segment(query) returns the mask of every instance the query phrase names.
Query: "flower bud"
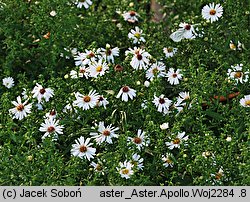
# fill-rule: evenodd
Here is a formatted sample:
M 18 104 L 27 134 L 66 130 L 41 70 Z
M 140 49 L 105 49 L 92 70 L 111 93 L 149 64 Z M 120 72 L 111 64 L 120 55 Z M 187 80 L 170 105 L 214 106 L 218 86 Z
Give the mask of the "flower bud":
M 106 49 L 110 49 L 111 48 L 110 44 L 106 44 Z
M 231 142 L 232 139 L 229 135 L 226 139 L 227 142 Z
M 27 160 L 30 161 L 34 160 L 33 159 L 33 156 L 29 155 L 28 157 L 27 155 Z
M 114 67 L 115 71 L 119 72 L 123 71 L 123 67 L 120 65 L 118 64 Z
M 55 17 L 57 13 L 53 10 L 53 11 L 50 12 L 50 16 L 54 17 L 54 15 Z
M 167 122 L 168 123 L 164 123 L 160 125 L 161 130 L 165 130 L 169 128 L 169 123 Z
M 145 81 L 144 84 L 145 87 L 149 87 L 150 83 L 149 81 Z

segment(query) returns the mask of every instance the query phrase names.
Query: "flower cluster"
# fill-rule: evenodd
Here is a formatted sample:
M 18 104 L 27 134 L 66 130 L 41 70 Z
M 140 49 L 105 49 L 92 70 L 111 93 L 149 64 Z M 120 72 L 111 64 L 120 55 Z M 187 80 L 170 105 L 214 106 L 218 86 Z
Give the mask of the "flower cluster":
M 34 35 L 29 36 L 34 39 L 30 49 L 38 49 L 53 43 L 53 59 L 66 68 L 57 69 L 52 61 L 51 67 L 43 67 L 47 71 L 45 75 L 39 73 L 30 84 L 24 85 L 25 77 L 21 75 L 10 77 L 8 71 L 4 71 L 1 88 L 4 92 L 1 98 L 1 110 L 7 106 L 8 117 L 3 114 L 2 120 L 8 120 L 6 126 L 0 123 L 0 128 L 12 126 L 10 132 L 14 142 L 28 145 L 32 151 L 53 148 L 55 153 L 68 169 L 69 175 L 78 165 L 79 171 L 85 178 L 82 182 L 92 184 L 121 184 L 150 182 L 153 175 L 162 184 L 191 180 L 195 183 L 204 183 L 204 176 L 210 179 L 205 182 L 212 184 L 226 180 L 227 171 L 231 168 L 222 167 L 223 162 L 229 159 L 217 158 L 220 154 L 213 149 L 218 145 L 233 152 L 237 140 L 242 146 L 246 141 L 245 134 L 249 127 L 248 122 L 236 127 L 233 122 L 244 122 L 249 113 L 250 102 L 249 87 L 249 65 L 244 59 L 245 46 L 238 39 L 230 35 L 224 44 L 231 58 L 222 63 L 217 62 L 223 58 L 222 49 L 212 50 L 218 41 L 211 37 L 213 33 L 212 29 L 224 18 L 222 4 L 210 3 L 201 8 L 201 14 L 182 22 L 183 15 L 177 16 L 168 24 L 178 26 L 178 29 L 166 29 L 161 27 L 164 22 L 149 27 L 145 25 L 146 20 L 138 8 L 145 2 L 130 3 L 126 11 L 117 9 L 104 15 L 111 17 L 100 24 L 107 25 L 106 31 L 113 26 L 118 31 L 113 33 L 114 39 L 106 37 L 105 33 L 95 31 L 101 29 L 90 30 L 97 34 L 95 41 L 90 42 L 91 38 L 78 41 L 74 39 L 70 43 L 63 36 L 59 46 L 56 30 L 45 30 L 39 39 Z M 82 21 L 87 24 L 88 20 L 98 12 L 115 7 L 108 4 L 109 0 L 103 4 L 88 0 L 74 0 L 68 4 L 76 13 L 77 20 L 72 22 L 72 32 L 76 33 Z M 55 21 L 61 19 L 61 10 L 51 8 L 47 13 L 48 18 Z M 23 143 L 16 136 L 17 131 L 25 132 Z M 212 167 L 208 172 L 200 170 L 201 166 Z M 212 94 L 221 90 L 227 90 L 228 94 Z M 245 112 L 244 116 L 232 116 L 239 111 Z M 203 51 L 202 56 L 206 54 L 208 58 L 201 58 L 197 53 Z M 160 34 L 164 35 L 164 40 L 157 40 Z M 155 33 L 159 26 L 164 32 Z M 241 160 L 239 154 L 235 152 L 237 160 Z M 90 23 L 96 22 L 100 18 L 95 18 Z M 39 57 L 43 54 L 38 53 L 33 57 Z M 166 39 L 165 30 L 170 34 Z M 116 33 L 121 34 L 118 41 Z M 25 64 L 29 64 L 31 60 L 26 60 Z M 176 10 L 168 16 L 175 15 Z M 14 97 L 16 101 L 8 101 Z M 36 157 L 44 158 L 43 154 Z M 33 161 L 30 156 L 27 161 Z M 182 175 L 182 180 L 176 179 Z M 238 62 L 235 58 L 242 58 Z M 179 3 L 174 2 L 177 8 Z
M 76 70 L 71 70 L 70 74 L 71 78 L 85 77 L 87 80 L 90 76 L 96 78 L 104 75 L 106 71 L 110 70 L 109 69 L 109 65 L 107 64 L 114 63 L 114 57 L 120 56 L 119 55 L 119 48 L 117 47 L 113 48 L 112 49 L 108 43 L 105 48 L 98 48 L 96 51 L 95 49 L 91 50 L 85 50 L 85 52 L 78 52 L 73 54 L 75 62 L 76 68 Z
M 201 35 L 196 32 L 195 27 L 197 25 L 192 25 L 185 22 L 179 24 L 179 29 L 171 34 L 170 37 L 174 42 L 179 42 L 183 39 L 195 39 L 198 35 L 198 37 Z M 211 22 L 212 23 L 216 21 L 220 18 L 222 17 L 223 11 L 223 7 L 219 4 L 210 3 L 209 5 L 205 5 L 202 10 L 202 17 L 207 20 L 210 20 Z

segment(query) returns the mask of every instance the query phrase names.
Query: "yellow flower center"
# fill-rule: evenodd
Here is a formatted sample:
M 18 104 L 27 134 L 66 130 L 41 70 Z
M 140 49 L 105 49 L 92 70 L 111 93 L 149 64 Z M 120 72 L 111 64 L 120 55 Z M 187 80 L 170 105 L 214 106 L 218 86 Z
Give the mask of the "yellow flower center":
M 215 176 L 216 180 L 220 180 L 223 175 L 222 173 L 218 172 Z
M 83 101 L 86 102 L 90 102 L 91 98 L 90 96 L 84 96 Z
M 232 43 L 230 43 L 230 49 L 235 50 L 236 49 L 236 45 Z
M 211 15 L 215 15 L 216 14 L 216 10 L 215 9 L 211 9 L 209 13 Z
M 21 104 L 19 105 L 15 108 L 19 111 L 23 111 L 24 109 L 24 105 Z
M 83 145 L 81 145 L 79 149 L 79 151 L 83 153 L 87 151 L 87 147 Z
M 97 66 L 96 69 L 97 72 L 101 72 L 102 70 L 102 66 Z
M 167 162 L 165 163 L 172 164 L 172 160 L 168 158 L 164 161 Z
M 250 106 L 250 100 L 246 100 L 245 103 L 245 105 Z
M 158 69 L 156 68 L 155 67 L 152 71 L 152 72 L 155 76 L 158 72 Z
M 173 140 L 173 144 L 180 144 L 180 140 L 181 139 L 177 138 Z
M 242 72 L 238 71 L 239 72 L 235 72 L 234 77 L 235 78 L 241 78 L 243 74 Z
M 169 47 L 168 49 L 167 47 L 167 52 L 169 53 L 173 52 L 173 48 Z
M 132 164 L 137 167 L 138 166 L 138 162 L 133 160 L 131 163 Z
M 122 169 L 122 174 L 126 175 L 130 172 L 129 171 L 128 169 Z
M 99 164 L 96 165 L 96 170 L 99 171 L 103 170 L 102 169 L 102 166 Z
M 137 38 L 140 38 L 141 34 L 137 32 L 133 35 Z

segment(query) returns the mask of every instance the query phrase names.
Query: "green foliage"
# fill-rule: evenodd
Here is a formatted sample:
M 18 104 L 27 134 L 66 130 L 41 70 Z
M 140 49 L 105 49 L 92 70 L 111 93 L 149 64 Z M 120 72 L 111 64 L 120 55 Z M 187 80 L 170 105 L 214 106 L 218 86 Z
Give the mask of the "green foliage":
M 158 22 L 152 21 L 153 14 L 149 0 L 137 0 L 129 2 L 124 0 L 93 0 L 93 4 L 88 9 L 78 8 L 72 0 L 43 0 L 37 1 L 1 0 L 0 5 L 0 78 L 13 77 L 16 85 L 9 89 L 0 85 L 0 185 L 171 185 L 250 185 L 249 169 L 250 108 L 240 106 L 240 99 L 250 94 L 249 82 L 236 84 L 228 79 L 227 72 L 231 66 L 242 63 L 245 71 L 250 71 L 249 55 L 250 46 L 249 42 L 250 6 L 248 0 L 236 1 L 230 0 L 220 1 L 224 10 L 223 15 L 218 21 L 211 23 L 204 20 L 201 15 L 201 8 L 211 2 L 204 0 L 198 1 L 192 0 L 188 1 L 158 0 L 163 18 Z M 125 51 L 136 46 L 128 38 L 128 33 L 137 26 L 144 31 L 146 42 L 138 45 L 151 54 L 150 62 L 163 61 L 167 68 L 182 69 L 183 78 L 178 85 L 170 85 L 166 78 L 158 78 L 151 81 L 149 87 L 143 85 L 146 79 L 144 70 L 134 70 L 130 65 L 131 57 L 125 55 Z M 107 43 L 120 49 L 120 56 L 115 58 L 115 64 L 109 64 L 109 69 L 103 77 L 70 79 L 70 71 L 77 69 L 69 49 L 77 48 L 80 52 L 105 47 Z M 97 154 L 93 160 L 102 162 L 103 171 L 98 172 L 90 165 L 90 161 L 71 156 L 71 147 L 80 136 L 89 137 L 90 132 L 96 132 L 96 124 L 102 122 L 119 128 L 117 139 L 113 138 L 113 144 L 103 143 L 99 145 L 92 139 L 92 147 L 97 148 Z M 79 92 L 85 95 L 94 89 L 110 101 L 106 108 L 98 107 L 88 110 L 79 109 L 64 111 L 66 104 L 72 104 L 75 99 L 74 93 Z M 154 97 L 163 94 L 174 103 L 182 91 L 190 92 L 190 98 L 180 113 L 172 106 L 170 114 L 164 115 L 158 111 L 153 102 Z M 55 142 L 50 137 L 42 139 L 43 133 L 39 129 L 44 120 L 44 116 L 53 109 L 58 113 L 57 118 L 64 127 L 63 132 Z M 32 112 L 22 120 L 12 119 L 8 110 L 14 107 L 12 103 L 23 91 L 25 87 L 30 103 L 33 103 Z M 177 30 L 181 22 L 196 24 L 203 36 L 192 39 L 184 39 L 177 43 L 169 38 L 170 34 Z M 134 169 L 134 174 L 128 179 L 122 178 L 117 170 L 120 162 L 131 161 L 134 153 L 140 154 L 144 166 L 143 170 Z M 55 94 L 48 102 L 43 102 L 43 111 L 36 108 L 37 99 L 32 97 L 32 90 L 37 83 L 53 89 Z M 138 129 L 145 131 L 151 143 L 140 151 L 135 146 L 129 147 L 127 138 L 136 136 Z M 136 98 L 123 103 L 116 95 L 124 84 L 136 90 Z M 185 132 L 188 136 L 187 145 L 181 144 L 180 148 L 170 150 L 165 143 L 174 139 L 179 132 Z M 132 9 L 140 14 L 138 23 L 130 23 L 124 20 L 121 14 Z M 166 58 L 162 50 L 166 47 L 179 48 L 174 57 Z M 173 167 L 164 167 L 162 157 L 168 153 L 172 154 Z M 243 50 L 233 50 L 229 48 L 230 41 L 244 43 Z M 239 92 L 238 96 L 221 102 L 213 96 L 227 96 L 234 92 Z M 170 127 L 165 130 L 160 129 L 160 125 L 168 122 Z M 122 72 L 114 70 L 117 63 L 123 67 Z M 140 106 L 147 100 L 147 109 Z M 220 168 L 224 171 L 221 177 L 218 173 Z M 57 15 L 51 16 L 50 11 L 55 11 Z

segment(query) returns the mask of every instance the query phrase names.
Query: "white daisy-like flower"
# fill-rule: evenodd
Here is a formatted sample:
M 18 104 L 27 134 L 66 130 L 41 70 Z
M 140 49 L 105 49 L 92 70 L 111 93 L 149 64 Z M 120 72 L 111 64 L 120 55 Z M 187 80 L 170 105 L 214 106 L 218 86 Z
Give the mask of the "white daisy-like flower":
M 209 151 L 204 151 L 206 152 L 202 152 L 202 156 L 205 158 L 212 157 L 214 157 L 214 154 L 213 153 Z
M 67 55 L 63 54 L 65 53 L 60 53 L 60 57 L 65 57 L 66 59 L 70 59 L 69 53 L 70 54 L 74 57 L 77 56 L 78 52 L 79 53 L 77 49 L 78 48 L 64 48 L 64 51 L 66 51 Z
M 102 55 L 103 59 L 109 63 L 114 63 L 114 57 L 118 57 L 119 55 L 119 51 L 120 51 L 118 47 L 112 48 L 111 50 L 109 43 L 108 45 L 107 43 L 106 48 L 107 49 L 101 48 L 100 53 Z
M 218 172 L 215 174 L 211 174 L 211 177 L 215 178 L 215 180 L 222 180 L 220 179 L 224 176 L 224 172 L 222 168 L 220 168 Z
M 10 88 L 14 86 L 14 79 L 11 77 L 7 77 L 2 79 L 3 84 L 6 88 Z
M 90 165 L 93 166 L 95 171 L 98 172 L 102 172 L 103 171 L 103 167 L 101 163 L 97 162 L 99 163 L 91 162 Z M 103 172 L 103 174 L 104 174 L 104 173 Z
M 133 153 L 132 160 L 130 163 L 139 170 L 143 170 L 144 165 L 143 164 L 144 159 L 139 156 L 141 155 L 139 155 L 135 153 L 134 155 Z
M 80 78 L 85 77 L 87 80 L 89 76 L 89 68 L 84 67 L 86 66 L 82 66 L 80 67 L 79 68 L 78 77 Z
M 137 12 L 133 11 L 128 11 L 130 12 L 126 12 L 122 14 L 122 15 L 124 19 L 124 20 L 129 22 L 134 23 L 138 21 L 139 14 Z
M 110 104 L 109 103 L 105 97 L 102 96 L 104 95 L 100 95 L 96 104 L 98 106 L 103 106 L 106 110 L 106 105 Z
M 168 153 L 164 156 L 162 156 L 162 161 L 164 162 L 163 165 L 163 166 L 167 167 L 171 167 L 172 168 L 174 164 L 173 159 L 173 158 L 172 154 Z
M 120 162 L 119 165 L 120 166 L 116 168 L 119 173 L 120 174 L 122 178 L 128 179 L 132 176 L 131 175 L 135 174 L 134 173 L 133 169 L 132 171 L 133 165 L 129 162 L 125 161 L 124 163 Z
M 40 103 L 36 103 L 35 106 L 36 106 L 38 110 L 43 110 L 43 107 L 42 102 Z
M 236 46 L 231 39 L 230 42 L 229 46 L 231 50 L 236 50 Z
M 135 29 L 136 30 L 131 29 L 129 35 L 128 33 L 128 38 L 134 41 L 133 42 L 134 44 L 138 44 L 136 43 L 140 44 L 142 41 L 143 43 L 146 42 L 145 38 L 143 36 L 142 32 L 143 32 L 140 28 L 136 26 Z
M 71 70 L 70 73 L 70 78 L 74 79 L 78 78 L 78 72 L 74 70 Z
M 250 95 L 245 95 L 244 98 L 241 98 L 240 101 L 241 106 L 246 107 L 250 107 Z
M 89 76 L 89 68 L 87 68 L 84 66 L 80 66 L 79 68 L 78 66 L 78 71 L 72 70 L 70 72 L 70 77 L 73 79 L 85 77 L 87 80 Z
M 167 147 L 171 150 L 175 148 L 180 148 L 180 146 L 183 141 L 187 141 L 188 140 L 188 136 L 185 136 L 185 132 L 178 132 L 178 133 L 175 139 L 170 142 L 167 142 L 165 143 Z
M 86 9 L 90 8 L 88 7 L 92 5 L 92 1 L 90 0 L 78 0 L 74 3 L 77 4 L 77 8 L 81 8 L 84 7 Z
M 154 95 L 154 100 L 152 101 L 155 105 L 157 107 L 157 111 L 162 112 L 165 114 L 167 114 L 171 105 L 172 101 L 166 97 L 163 94 L 158 97 Z
M 179 95 L 178 99 L 185 100 L 189 100 L 190 99 L 190 95 L 189 92 L 185 92 L 187 91 L 183 92 L 180 92 Z
M 83 53 L 78 53 L 78 54 L 74 56 L 75 64 L 77 66 L 83 66 L 88 65 L 93 62 L 96 61 L 96 53 L 95 55 L 94 51 L 90 50 L 85 50 L 85 52 Z
M 42 136 L 42 139 L 45 139 L 46 137 L 50 137 L 52 136 L 54 141 L 55 140 L 58 139 L 58 134 L 63 134 L 63 130 L 64 126 L 63 125 L 59 125 L 59 120 L 53 119 L 45 119 L 45 123 L 42 123 L 40 129 L 39 127 L 39 131 L 44 132 L 46 133 Z
M 150 80 L 153 80 L 153 78 L 158 77 L 158 78 L 161 77 L 165 77 L 166 75 L 165 68 L 166 68 L 164 64 L 165 63 L 159 62 L 157 62 L 153 64 L 152 65 L 146 72 L 146 78 Z
M 175 104 L 177 107 L 178 105 L 185 106 L 186 105 L 185 101 L 189 100 L 190 98 L 189 92 L 180 92 L 179 95 L 179 97 L 177 97 L 177 102 Z
M 182 70 L 178 69 L 176 71 L 172 68 L 171 67 L 167 73 L 166 77 L 167 77 L 170 84 L 173 85 L 177 85 L 179 84 L 179 80 L 183 79 L 182 78 L 182 74 L 179 72 Z
M 197 35 L 194 28 L 194 25 L 193 25 L 186 23 L 180 23 L 179 28 L 179 29 L 171 34 L 170 37 L 174 42 L 178 42 L 182 40 L 183 39 L 194 39 Z
M 221 16 L 222 18 L 223 11 L 223 7 L 219 4 L 210 3 L 209 5 L 205 5 L 202 9 L 202 17 L 207 20 L 210 20 L 212 24 L 215 20 L 216 22 Z
M 95 61 L 90 64 L 89 67 L 89 73 L 91 77 L 93 77 L 97 78 L 97 76 L 102 76 L 106 73 L 104 72 L 109 69 L 108 64 L 107 66 L 106 62 L 102 62 L 102 60 L 100 60 L 97 62 Z
M 73 56 L 77 55 L 78 51 L 77 48 L 70 48 L 69 51 L 71 52 L 72 56 Z
M 239 51 L 243 51 L 241 50 L 245 48 L 243 42 L 242 44 L 239 40 L 237 46 L 237 47 Z
M 91 108 L 94 108 L 95 107 L 99 97 L 98 92 L 97 94 L 95 90 L 91 90 L 88 95 L 83 95 L 80 93 L 79 92 L 75 93 L 76 100 L 73 103 L 74 106 L 79 106 L 77 107 L 84 109 L 82 110 L 87 110 Z
M 73 107 L 71 103 L 69 103 L 65 105 L 62 111 L 65 113 L 72 113 L 74 111 L 76 114 L 77 112 L 77 110 Z
M 189 92 L 180 92 L 179 95 L 179 97 L 177 97 L 177 101 L 176 101 L 173 106 L 176 110 L 177 108 L 178 113 L 176 114 L 179 114 L 182 110 L 183 112 L 184 106 L 188 105 L 187 104 L 186 101 L 190 99 L 190 97 Z M 190 102 L 188 108 L 191 108 L 192 104 Z
M 43 97 L 47 103 L 52 96 L 53 98 L 54 92 L 54 90 L 50 88 L 43 88 L 42 85 L 41 85 L 37 83 L 36 82 L 36 86 L 33 89 L 31 93 L 33 94 L 33 98 L 37 98 L 39 104 L 40 103 L 41 103 Z
M 135 145 L 138 150 L 140 150 L 144 147 L 147 147 L 149 145 L 150 141 L 146 135 L 145 136 L 145 132 L 140 129 L 138 129 L 137 134 L 137 136 L 133 138 L 129 137 L 128 138 L 127 140 L 130 145 L 131 143 Z
M 151 56 L 149 53 L 142 49 L 135 47 L 133 48 L 135 49 L 128 48 L 130 49 L 125 52 L 125 54 L 126 56 L 130 54 L 134 55 L 133 56 L 132 60 L 131 60 L 130 64 L 133 68 L 137 70 L 140 69 L 146 69 L 148 64 L 149 64 L 149 59 Z
M 51 111 L 45 114 L 45 118 L 50 119 L 55 119 L 57 115 L 57 113 L 53 108 Z
M 181 112 L 183 111 L 184 107 L 186 104 L 187 103 L 183 102 L 183 100 L 176 100 L 178 101 L 174 103 L 172 107 L 177 110 L 178 114 L 177 112 L 177 115 Z
M 74 141 L 77 143 L 72 145 L 71 154 L 74 156 L 76 156 L 82 159 L 83 158 L 84 158 L 90 161 L 91 158 L 94 158 L 96 152 L 96 148 L 90 147 L 94 144 L 92 143 L 90 143 L 90 138 L 85 139 L 82 135 L 81 137 Z
M 249 71 L 243 72 L 243 64 L 238 64 L 234 66 L 232 64 L 231 67 L 228 71 L 227 76 L 228 74 L 229 79 L 235 80 L 237 84 L 239 81 L 240 83 L 244 83 L 248 82 L 249 75 Z
M 23 92 L 21 94 L 23 99 L 28 99 L 27 90 L 26 88 L 23 88 Z
M 164 52 L 166 58 L 173 57 L 175 53 L 176 54 L 178 50 L 177 48 L 170 47 L 166 47 L 168 48 L 163 48 L 163 52 Z
M 105 128 L 104 122 L 99 122 L 98 131 L 98 133 L 90 133 L 91 137 L 92 135 L 93 137 L 99 145 L 100 144 L 104 142 L 108 142 L 107 143 L 111 144 L 113 143 L 112 138 L 118 138 L 118 134 L 115 133 L 115 132 L 120 129 L 116 127 L 116 128 L 111 125 L 109 125 L 106 127 Z
M 145 109 L 148 107 L 148 101 L 147 100 L 143 100 L 142 104 L 141 105 L 142 108 Z
M 23 103 L 22 104 L 21 98 L 19 95 L 17 98 L 17 102 L 15 101 L 10 102 L 14 105 L 15 105 L 15 107 L 11 109 L 9 109 L 9 112 L 13 115 L 13 119 L 16 119 L 21 120 L 25 117 L 30 113 L 31 113 L 32 104 L 27 104 L 28 100 L 27 100 Z
M 127 86 L 123 86 L 120 90 L 116 97 L 116 98 L 120 98 L 122 95 L 122 101 L 123 101 L 127 102 L 129 97 L 132 101 L 135 96 L 136 98 L 136 90 L 133 89 Z

